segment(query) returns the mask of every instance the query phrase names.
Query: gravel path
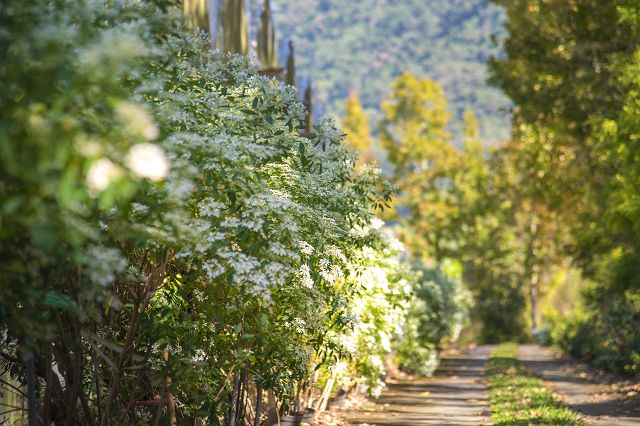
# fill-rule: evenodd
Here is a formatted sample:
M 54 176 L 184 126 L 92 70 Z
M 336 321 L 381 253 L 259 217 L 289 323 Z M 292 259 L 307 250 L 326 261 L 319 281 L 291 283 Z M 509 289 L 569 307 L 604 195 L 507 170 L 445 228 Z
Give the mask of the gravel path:
M 620 426 L 640 426 L 640 400 L 633 385 L 611 376 L 599 374 L 589 368 L 562 359 L 556 350 L 535 345 L 520 345 L 518 358 L 525 367 L 544 380 L 551 389 L 560 396 L 569 407 L 582 414 L 589 424 L 597 426 L 613 425 Z
M 347 415 L 347 420 L 351 425 L 406 426 L 433 425 L 455 425 L 466 426 L 489 425 L 487 399 L 487 389 L 485 383 L 485 372 L 487 360 L 493 346 L 480 346 L 470 350 L 449 353 L 445 356 L 441 365 L 434 377 L 405 380 L 395 380 L 388 383 L 387 388 L 378 400 L 374 400 L 371 404 Z

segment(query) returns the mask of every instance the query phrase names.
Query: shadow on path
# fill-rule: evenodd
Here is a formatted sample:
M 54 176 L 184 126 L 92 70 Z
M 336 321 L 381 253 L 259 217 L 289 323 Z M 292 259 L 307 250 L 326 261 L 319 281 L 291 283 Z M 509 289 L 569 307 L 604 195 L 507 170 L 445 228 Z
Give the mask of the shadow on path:
M 621 400 L 612 395 L 607 384 L 591 381 L 584 377 L 580 376 L 574 365 L 559 358 L 555 349 L 542 347 L 535 345 L 520 345 L 518 357 L 523 366 L 545 381 L 552 390 L 561 396 L 569 407 L 583 415 L 585 419 L 590 425 L 603 426 L 607 425 L 636 426 L 640 425 L 640 401 Z
M 404 426 L 435 425 L 450 425 L 473 426 L 490 424 L 487 416 L 488 408 L 485 381 L 485 372 L 487 360 L 493 346 L 480 346 L 476 348 L 447 355 L 433 377 L 391 381 L 379 399 L 373 400 L 371 405 L 347 414 L 347 421 L 353 425 Z

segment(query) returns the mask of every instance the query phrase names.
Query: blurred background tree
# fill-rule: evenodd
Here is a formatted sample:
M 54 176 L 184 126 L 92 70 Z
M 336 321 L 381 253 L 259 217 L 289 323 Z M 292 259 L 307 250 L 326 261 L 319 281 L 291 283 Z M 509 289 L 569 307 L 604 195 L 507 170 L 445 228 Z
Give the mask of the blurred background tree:
M 342 126 L 346 136 L 346 141 L 358 155 L 358 160 L 361 164 L 374 162 L 376 158 L 374 143 L 368 117 L 363 109 L 359 98 L 356 92 L 351 92 L 346 102 L 345 109 L 345 114 L 342 120 Z
M 447 129 L 450 118 L 442 86 L 429 79 L 418 78 L 407 71 L 394 82 L 390 96 L 380 105 L 385 117 L 379 124 L 380 143 L 392 168 L 393 181 L 399 186 L 401 194 L 395 201 L 395 209 L 396 219 L 401 221 L 405 227 L 404 239 L 410 250 L 418 257 L 440 260 L 446 256 L 446 250 L 449 243 L 445 229 L 450 224 L 451 212 L 456 207 L 451 204 L 450 189 L 450 181 L 457 166 L 458 154 L 451 144 L 451 137 Z
M 491 60 L 492 81 L 506 92 L 515 103 L 513 137 L 507 148 L 517 181 L 509 198 L 516 203 L 515 225 L 524 250 L 524 271 L 538 286 L 562 288 L 564 296 L 578 298 L 573 301 L 575 308 L 568 318 L 549 307 L 545 308 L 544 326 L 554 341 L 573 354 L 594 361 L 605 368 L 636 372 L 640 370 L 640 340 L 636 331 L 640 325 L 639 283 L 640 245 L 636 237 L 640 218 L 636 215 L 637 173 L 636 154 L 638 113 L 637 104 L 637 50 L 640 42 L 638 25 L 639 7 L 637 2 L 622 1 L 602 2 L 590 0 L 507 1 L 495 0 L 506 9 L 509 35 L 504 41 L 505 57 Z M 554 282 L 561 267 L 571 272 L 571 264 L 580 269 L 581 275 L 563 273 L 567 283 L 583 290 L 576 292 Z M 531 321 L 536 323 L 533 308 Z

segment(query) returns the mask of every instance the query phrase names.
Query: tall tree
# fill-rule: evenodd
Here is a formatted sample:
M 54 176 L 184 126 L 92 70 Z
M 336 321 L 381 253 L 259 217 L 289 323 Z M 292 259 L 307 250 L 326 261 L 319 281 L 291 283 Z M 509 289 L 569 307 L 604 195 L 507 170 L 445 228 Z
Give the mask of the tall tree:
M 458 152 L 450 145 L 450 135 L 447 129 L 450 117 L 442 87 L 431 79 L 419 79 L 407 71 L 398 78 L 392 86 L 392 92 L 387 100 L 383 101 L 381 106 L 385 115 L 380 125 L 380 138 L 381 144 L 394 168 L 395 182 L 399 185 L 401 194 L 397 202 L 396 213 L 406 222 L 408 230 L 405 236 L 405 241 L 417 256 L 431 257 L 437 260 L 443 259 L 452 242 L 447 238 L 448 232 L 444 231 L 450 226 L 449 219 L 454 208 L 450 192 L 451 183 L 459 158 Z
M 508 199 L 514 206 L 514 222 L 522 252 L 523 278 L 529 275 L 529 287 L 532 305 L 532 321 L 535 326 L 535 290 L 540 284 L 546 267 L 563 256 L 570 256 L 595 283 L 586 296 L 589 311 L 564 331 L 563 340 L 575 354 L 586 353 L 581 348 L 610 366 L 628 366 L 640 371 L 640 363 L 631 360 L 640 356 L 640 340 L 637 336 L 640 313 L 637 278 L 640 247 L 634 241 L 640 219 L 635 213 L 636 186 L 635 137 L 640 115 L 636 115 L 637 51 L 640 44 L 640 9 L 636 0 L 603 1 L 591 0 L 493 0 L 506 9 L 509 35 L 504 42 L 505 58 L 491 60 L 492 78 L 514 101 L 514 137 L 506 152 L 517 174 Z
M 248 30 L 246 0 L 221 0 L 220 11 L 218 15 L 218 22 L 219 28 L 215 41 L 217 47 L 225 51 L 245 55 L 249 53 Z
M 504 41 L 506 56 L 490 61 L 493 83 L 501 87 L 516 105 L 514 112 L 513 140 L 507 148 L 510 161 L 517 166 L 516 184 L 509 192 L 515 210 L 514 221 L 523 252 L 523 279 L 528 282 L 532 326 L 537 329 L 537 294 L 546 268 L 566 255 L 576 255 L 576 250 L 563 250 L 574 246 L 578 252 L 592 250 L 580 242 L 585 231 L 591 228 L 595 219 L 603 215 L 608 183 L 614 173 L 612 166 L 599 154 L 598 139 L 594 137 L 594 124 L 602 119 L 613 117 L 621 107 L 627 88 L 619 80 L 622 65 L 627 62 L 636 45 L 629 24 L 621 22 L 617 3 L 592 0 L 493 0 L 506 9 L 509 35 Z
M 478 122 L 471 110 L 465 112 L 464 145 L 451 189 L 455 209 L 452 214 L 452 225 L 447 229 L 456 243 L 449 255 L 461 263 L 464 281 L 475 297 L 476 302 L 472 312 L 477 338 L 482 341 L 494 342 L 520 338 L 525 332 L 524 310 L 526 306 L 522 276 L 522 259 L 514 219 L 514 208 L 508 197 L 512 188 L 517 185 L 517 173 L 510 160 L 505 144 L 489 152 L 485 151 L 478 136 Z
M 368 118 L 362 107 L 359 97 L 356 92 L 351 92 L 346 102 L 345 110 L 345 114 L 342 120 L 342 126 L 346 136 L 346 141 L 353 150 L 359 154 L 358 159 L 359 163 L 370 163 L 374 161 L 375 157 L 372 137 Z
M 624 100 L 625 89 L 616 79 L 620 72 L 619 62 L 626 61 L 637 45 L 631 36 L 630 25 L 621 21 L 616 1 L 584 0 L 492 0 L 506 9 L 507 15 L 506 26 L 510 34 L 504 41 L 505 57 L 491 60 L 492 80 L 516 103 L 518 112 L 527 122 L 562 123 L 562 127 L 570 129 L 572 133 L 584 136 L 589 133 L 589 118 L 595 115 L 609 117 L 619 108 Z
M 294 43 L 291 41 L 288 42 L 289 51 L 286 62 L 286 84 L 290 85 L 295 87 L 296 83 L 296 79 L 295 56 L 295 50 Z
M 258 58 L 264 67 L 270 69 L 276 68 L 278 65 L 276 50 L 275 35 L 275 29 L 273 23 L 270 0 L 264 0 L 263 9 L 260 16 L 260 22 L 258 31 L 257 46 L 257 54 Z

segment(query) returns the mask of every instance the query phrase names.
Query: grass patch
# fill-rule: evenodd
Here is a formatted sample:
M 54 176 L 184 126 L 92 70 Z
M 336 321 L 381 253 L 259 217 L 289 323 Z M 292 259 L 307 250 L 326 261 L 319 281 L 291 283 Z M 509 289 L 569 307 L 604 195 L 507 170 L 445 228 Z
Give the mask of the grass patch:
M 531 375 L 527 370 L 522 367 L 517 359 L 517 344 L 507 343 L 497 347 L 490 357 L 488 367 L 490 391 L 491 416 L 494 426 L 541 425 L 557 426 L 562 425 L 586 425 L 584 421 L 579 420 L 576 414 L 568 408 L 563 406 L 546 386 L 543 381 Z

